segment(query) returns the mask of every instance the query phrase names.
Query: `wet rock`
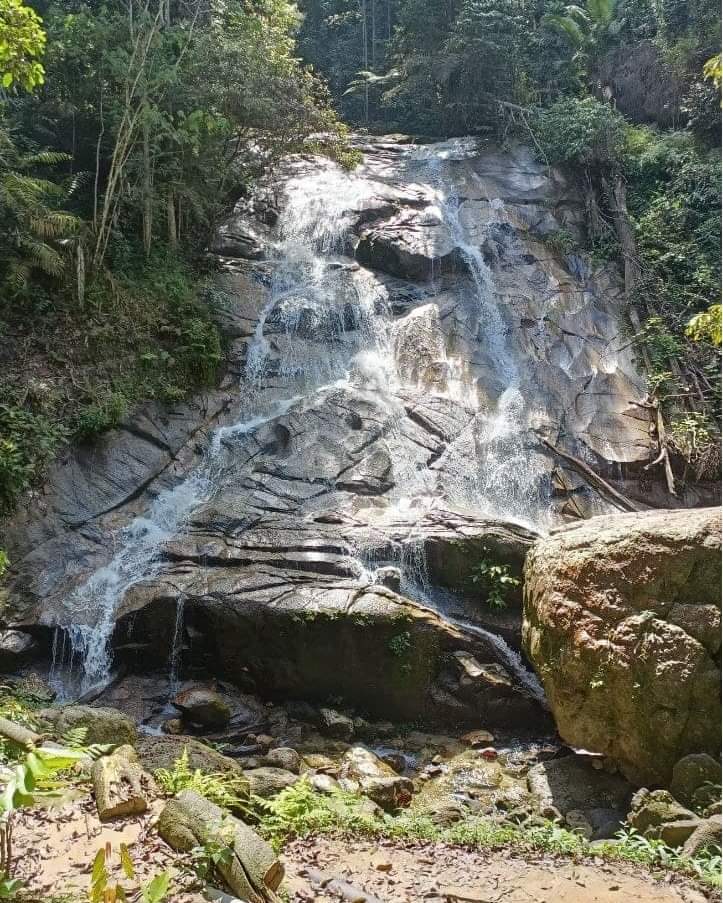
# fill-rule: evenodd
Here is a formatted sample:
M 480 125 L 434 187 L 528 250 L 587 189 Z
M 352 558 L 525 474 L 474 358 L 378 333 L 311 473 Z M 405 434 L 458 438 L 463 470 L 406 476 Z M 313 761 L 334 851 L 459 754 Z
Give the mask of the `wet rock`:
M 395 591 L 399 591 L 401 584 L 401 572 L 399 568 L 393 567 L 385 567 L 376 569 L 375 576 L 380 584 L 389 588 Z
M 188 755 L 189 767 L 194 770 L 198 769 L 205 773 L 228 773 L 237 778 L 242 777 L 242 769 L 237 761 L 220 753 L 211 747 L 191 737 L 185 736 L 156 736 L 143 735 L 135 745 L 142 765 L 152 773 L 158 769 L 173 769 L 175 763 L 186 751 Z
M 691 754 L 679 760 L 673 768 L 671 780 L 669 788 L 672 795 L 684 805 L 702 809 L 709 805 L 720 795 L 721 775 L 721 764 L 712 757 L 706 754 Z
M 350 740 L 354 734 L 354 721 L 350 717 L 330 708 L 322 708 L 320 711 L 320 729 L 326 735 L 335 739 Z
M 174 735 L 179 735 L 183 734 L 186 728 L 182 719 L 178 718 L 174 718 L 172 719 L 168 719 L 162 722 L 161 729 L 164 733 Z
M 636 783 L 668 784 L 676 761 L 690 752 L 716 755 L 720 748 L 720 670 L 714 650 L 720 628 L 711 628 L 710 635 L 693 635 L 680 625 L 688 622 L 674 615 L 677 607 L 721 606 L 720 568 L 721 534 L 719 509 L 698 509 L 598 517 L 574 527 L 559 529 L 537 544 L 529 554 L 525 570 L 525 647 L 543 682 L 561 736 L 567 743 L 614 757 L 625 774 Z
M 486 747 L 494 742 L 494 735 L 488 731 L 482 729 L 478 729 L 464 734 L 461 738 L 462 742 L 471 747 L 476 749 Z
M 644 788 L 634 795 L 631 801 L 631 807 L 627 819 L 631 826 L 647 837 L 658 838 L 662 826 L 669 823 L 695 821 L 695 814 L 678 803 L 668 791 L 662 790 L 650 791 Z
M 71 705 L 58 708 L 43 709 L 37 713 L 39 720 L 52 726 L 53 731 L 58 737 L 71 730 L 82 728 L 86 730 L 84 742 L 90 744 L 135 745 L 138 739 L 138 732 L 134 721 L 118 710 L 106 707 L 80 706 Z
M 299 775 L 279 767 L 260 767 L 244 771 L 244 777 L 248 780 L 251 794 L 264 798 L 271 798 L 288 787 L 292 786 L 300 780 Z
M 223 698 L 213 690 L 201 687 L 193 687 L 179 693 L 173 701 L 173 705 L 181 712 L 184 720 L 192 724 L 208 730 L 220 730 L 228 725 L 231 715 L 230 708 Z
M 299 774 L 301 767 L 301 757 L 297 751 L 291 748 L 283 747 L 280 747 L 269 750 L 263 761 L 264 766 L 268 766 L 285 770 L 294 774 Z
M 30 634 L 15 630 L 1 630 L 0 635 L 0 671 L 7 672 L 13 672 L 33 659 L 39 650 L 39 644 Z

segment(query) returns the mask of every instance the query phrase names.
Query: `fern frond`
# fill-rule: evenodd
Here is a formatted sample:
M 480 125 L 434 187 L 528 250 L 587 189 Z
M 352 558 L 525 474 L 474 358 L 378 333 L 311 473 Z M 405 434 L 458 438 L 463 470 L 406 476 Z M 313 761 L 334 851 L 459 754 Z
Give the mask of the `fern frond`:
M 19 246 L 31 260 L 34 266 L 49 275 L 57 277 L 61 275 L 65 268 L 65 263 L 59 253 L 49 245 L 44 242 L 35 240 L 26 236 L 21 236 L 19 240 Z
M 29 223 L 32 232 L 41 239 L 57 239 L 76 232 L 80 225 L 80 220 L 71 214 L 60 211 L 44 211 L 42 216 L 30 216 Z

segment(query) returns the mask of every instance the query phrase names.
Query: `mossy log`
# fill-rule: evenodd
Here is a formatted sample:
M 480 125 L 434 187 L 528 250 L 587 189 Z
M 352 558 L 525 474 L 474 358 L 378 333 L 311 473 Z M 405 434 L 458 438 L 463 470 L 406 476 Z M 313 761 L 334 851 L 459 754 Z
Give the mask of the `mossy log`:
M 128 746 L 121 746 L 111 755 L 102 757 L 94 763 L 91 772 L 97 809 L 101 821 L 144 813 L 148 810 L 147 792 L 151 784 L 151 778 L 143 771 L 134 748 Z
M 251 903 L 277 903 L 276 891 L 284 878 L 284 869 L 271 847 L 248 826 L 192 790 L 184 790 L 165 805 L 158 822 L 158 833 L 170 846 L 179 851 L 188 851 L 197 846 L 212 843 L 227 847 L 233 855 L 219 861 L 216 868 L 234 895 Z

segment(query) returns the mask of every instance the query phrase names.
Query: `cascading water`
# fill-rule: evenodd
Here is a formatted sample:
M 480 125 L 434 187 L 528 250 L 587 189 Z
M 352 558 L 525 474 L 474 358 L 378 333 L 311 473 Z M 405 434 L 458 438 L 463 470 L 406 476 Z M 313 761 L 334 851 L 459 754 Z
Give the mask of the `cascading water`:
M 394 468 L 394 485 L 388 517 L 400 514 L 413 524 L 400 558 L 404 590 L 445 615 L 428 590 L 423 544 L 413 536 L 414 511 L 441 501 L 520 521 L 532 521 L 544 506 L 520 436 L 525 413 L 518 370 L 507 343 L 507 325 L 495 303 L 493 279 L 478 245 L 470 240 L 463 224 L 462 204 L 446 170 L 444 149 L 435 154 L 409 150 L 406 161 L 410 180 L 420 182 L 446 224 L 471 276 L 475 321 L 484 332 L 489 359 L 505 387 L 492 414 L 478 408 L 476 391 L 452 355 L 447 361 L 449 375 L 442 393 L 470 408 L 469 425 L 444 449 L 443 456 L 452 465 L 434 472 L 421 473 L 405 458 L 399 424 L 403 417 L 405 388 L 394 355 L 394 323 L 383 281 L 345 255 L 355 212 L 381 189 L 378 181 L 325 164 L 286 182 L 271 263 L 271 291 L 247 350 L 243 397 L 237 423 L 215 430 L 201 465 L 177 486 L 159 494 L 147 511 L 117 535 L 118 553 L 66 599 L 65 631 L 70 639 L 69 660 L 82 662 L 81 692 L 107 679 L 111 665 L 110 641 L 123 597 L 131 585 L 158 575 L 164 567 L 164 545 L 182 530 L 195 510 L 212 499 L 234 450 L 230 439 L 244 436 L 337 388 L 371 392 L 385 414 L 385 436 Z M 484 635 L 530 693 L 539 698 L 539 686 L 500 637 L 448 615 L 450 621 L 462 629 Z M 179 604 L 171 657 L 171 682 L 177 679 L 184 609 Z M 362 582 L 370 580 L 370 571 L 362 566 Z

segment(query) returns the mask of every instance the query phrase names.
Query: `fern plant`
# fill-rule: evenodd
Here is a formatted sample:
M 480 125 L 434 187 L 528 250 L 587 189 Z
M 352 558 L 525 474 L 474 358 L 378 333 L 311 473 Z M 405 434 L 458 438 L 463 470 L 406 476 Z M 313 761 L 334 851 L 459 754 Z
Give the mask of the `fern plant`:
M 486 547 L 482 549 L 486 556 L 480 562 L 476 572 L 472 577 L 472 582 L 479 585 L 485 593 L 485 601 L 488 606 L 495 609 L 501 609 L 506 607 L 508 594 L 510 590 L 520 585 L 520 580 L 510 573 L 510 565 L 497 563 L 488 556 L 489 551 Z
M 22 153 L 15 143 L 9 130 L 0 121 L 0 242 L 0 273 L 8 291 L 18 293 L 26 289 L 32 274 L 37 271 L 59 280 L 68 272 L 69 252 L 82 229 L 80 219 L 59 207 L 65 196 L 65 189 L 59 184 L 36 175 L 38 168 L 56 165 L 69 159 L 65 154 L 49 151 L 32 154 Z
M 155 777 L 160 787 L 169 795 L 174 795 L 183 790 L 191 789 L 217 805 L 232 812 L 244 813 L 248 811 L 248 784 L 244 778 L 222 773 L 205 774 L 199 769 L 191 769 L 188 751 L 185 746 L 183 752 L 175 761 L 172 769 L 159 769 L 155 771 Z

